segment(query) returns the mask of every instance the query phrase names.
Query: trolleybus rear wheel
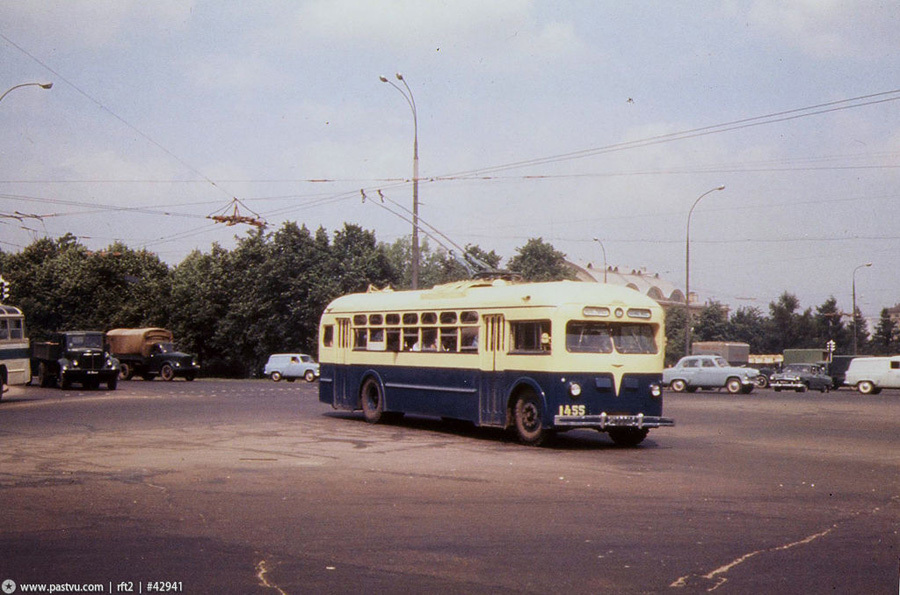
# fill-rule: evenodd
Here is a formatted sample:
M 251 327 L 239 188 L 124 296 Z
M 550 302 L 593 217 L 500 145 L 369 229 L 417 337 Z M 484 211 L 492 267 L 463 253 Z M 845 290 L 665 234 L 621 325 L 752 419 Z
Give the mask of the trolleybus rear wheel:
M 363 413 L 367 422 L 374 424 L 381 422 L 384 412 L 384 401 L 381 386 L 374 378 L 369 378 L 363 383 L 360 394 Z

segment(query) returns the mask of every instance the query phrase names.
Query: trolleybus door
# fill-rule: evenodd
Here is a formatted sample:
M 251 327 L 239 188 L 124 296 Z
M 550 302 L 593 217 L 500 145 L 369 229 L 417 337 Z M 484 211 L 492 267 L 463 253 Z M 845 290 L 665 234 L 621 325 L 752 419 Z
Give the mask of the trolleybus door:
M 337 321 L 337 339 L 336 343 L 337 347 L 334 368 L 334 392 L 333 399 L 336 407 L 353 407 L 352 400 L 347 391 L 347 379 L 348 373 L 347 360 L 351 347 L 350 318 L 339 318 Z
M 479 393 L 480 407 L 480 425 L 505 425 L 506 407 L 504 389 L 504 383 L 502 378 L 503 362 L 502 357 L 506 350 L 506 343 L 505 320 L 503 315 L 484 315 L 483 322 L 484 347 L 481 357 L 481 384 Z

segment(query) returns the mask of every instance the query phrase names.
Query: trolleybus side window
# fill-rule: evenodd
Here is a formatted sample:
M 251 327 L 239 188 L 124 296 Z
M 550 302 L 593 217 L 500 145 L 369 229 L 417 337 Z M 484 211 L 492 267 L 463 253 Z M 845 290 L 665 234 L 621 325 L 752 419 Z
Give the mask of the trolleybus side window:
M 421 351 L 437 351 L 437 343 L 438 329 L 433 327 L 421 328 L 421 338 L 422 340 Z M 425 318 L 423 314 L 423 322 Z
M 511 321 L 510 326 L 512 334 L 512 353 L 550 353 L 550 340 L 551 324 L 549 320 L 539 320 L 537 321 Z
M 354 349 L 364 350 L 367 348 L 368 340 L 368 329 L 364 328 L 355 328 L 354 331 Z
M 331 347 L 333 344 L 334 333 L 334 329 L 333 325 L 325 325 L 323 331 L 323 346 L 327 347 Z

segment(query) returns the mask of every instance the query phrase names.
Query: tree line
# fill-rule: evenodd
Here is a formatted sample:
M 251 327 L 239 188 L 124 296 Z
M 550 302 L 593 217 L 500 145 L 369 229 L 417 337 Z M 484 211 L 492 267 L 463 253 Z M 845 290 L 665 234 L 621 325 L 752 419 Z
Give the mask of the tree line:
M 182 349 L 198 355 L 206 375 L 243 376 L 257 374 L 270 353 L 296 351 L 316 354 L 318 320 L 326 305 L 337 296 L 376 287 L 409 288 L 411 251 L 408 237 L 389 244 L 378 241 L 374 232 L 349 223 L 331 235 L 321 227 L 314 232 L 289 221 L 276 231 L 257 230 L 239 238 L 231 250 L 214 243 L 208 252 L 194 251 L 178 264 L 170 267 L 154 253 L 115 243 L 101 251 L 90 251 L 73 236 L 37 240 L 17 253 L 0 252 L 0 272 L 10 284 L 10 297 L 5 302 L 22 308 L 31 340 L 39 340 L 58 330 L 87 330 L 155 326 L 171 329 Z M 770 305 L 769 317 L 755 308 L 743 308 L 729 314 L 724 306 L 713 302 L 694 318 L 694 340 L 748 341 L 753 353 L 778 353 L 790 347 L 820 347 L 831 338 L 839 345 L 838 352 L 847 352 L 851 336 L 832 297 L 816 310 L 801 311 L 797 299 L 787 292 Z M 574 272 L 565 264 L 565 255 L 538 237 L 519 247 L 504 267 L 532 282 L 573 278 Z M 426 240 L 421 247 L 420 288 L 467 278 L 471 275 L 463 255 L 433 250 Z M 898 330 L 885 313 L 872 338 L 860 324 L 858 342 L 862 353 L 900 353 Z M 677 358 L 683 348 L 684 310 L 672 307 L 667 317 L 668 359 Z M 470 244 L 464 251 L 489 267 L 500 268 L 502 257 Z

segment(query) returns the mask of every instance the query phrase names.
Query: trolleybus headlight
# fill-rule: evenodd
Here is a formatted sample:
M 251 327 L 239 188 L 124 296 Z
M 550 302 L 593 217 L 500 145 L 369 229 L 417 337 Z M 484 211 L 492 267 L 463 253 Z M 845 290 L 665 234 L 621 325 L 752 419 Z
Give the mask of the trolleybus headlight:
M 650 384 L 650 393 L 652 397 L 658 398 L 662 396 L 662 387 L 658 384 Z
M 570 394 L 573 398 L 577 398 L 581 395 L 582 389 L 581 385 L 575 382 L 571 382 L 569 385 L 569 390 Z

